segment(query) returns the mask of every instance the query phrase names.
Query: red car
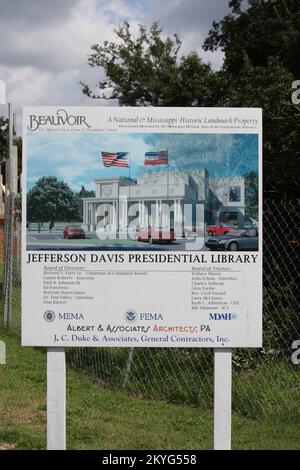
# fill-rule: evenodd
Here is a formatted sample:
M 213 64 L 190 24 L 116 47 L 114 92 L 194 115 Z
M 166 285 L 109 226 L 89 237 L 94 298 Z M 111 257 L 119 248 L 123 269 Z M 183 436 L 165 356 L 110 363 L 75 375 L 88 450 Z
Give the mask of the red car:
M 212 225 L 207 227 L 207 229 L 208 235 L 213 236 L 221 236 L 226 234 L 232 231 L 237 229 L 237 226 L 231 225 L 227 225 L 223 223 L 218 224 L 220 225 Z
M 150 242 L 152 239 L 152 243 L 157 243 L 164 242 L 169 244 L 173 242 L 175 239 L 175 235 L 173 227 L 169 230 L 163 229 L 162 227 L 156 228 L 158 229 L 149 227 L 148 228 L 140 229 L 137 235 L 137 240 L 139 241 L 143 241 Z
M 68 225 L 70 226 L 66 226 L 63 232 L 64 239 L 69 239 L 74 238 L 85 239 L 85 233 L 83 229 L 79 226 L 75 225 Z

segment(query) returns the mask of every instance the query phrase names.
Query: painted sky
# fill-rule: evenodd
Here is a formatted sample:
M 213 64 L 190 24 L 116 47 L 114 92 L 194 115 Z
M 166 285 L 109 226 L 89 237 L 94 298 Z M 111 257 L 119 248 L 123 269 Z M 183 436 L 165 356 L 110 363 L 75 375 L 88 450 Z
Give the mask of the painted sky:
M 206 168 L 211 177 L 236 176 L 243 175 L 249 172 L 258 170 L 258 140 L 257 135 L 249 134 L 164 134 L 160 133 L 96 134 L 28 133 L 27 156 L 27 189 L 30 189 L 41 176 L 55 176 L 68 183 L 74 191 L 79 191 L 82 184 L 87 189 L 94 189 L 93 178 L 103 176 L 129 176 L 129 170 L 125 168 L 104 168 L 101 159 L 101 151 L 118 152 L 129 152 L 130 166 L 130 176 L 135 179 L 141 171 L 162 171 L 166 166 L 144 167 L 144 152 L 156 150 L 168 150 L 170 169 Z

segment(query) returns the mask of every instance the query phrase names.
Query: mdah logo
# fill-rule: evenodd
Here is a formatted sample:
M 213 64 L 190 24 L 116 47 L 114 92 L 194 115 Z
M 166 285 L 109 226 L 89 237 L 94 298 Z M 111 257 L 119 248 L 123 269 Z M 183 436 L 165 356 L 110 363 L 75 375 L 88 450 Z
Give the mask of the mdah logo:
M 237 314 L 233 313 L 210 313 L 209 316 L 209 320 L 228 320 L 226 321 L 232 320 L 236 320 L 237 318 Z
M 53 322 L 55 318 L 55 313 L 52 311 L 46 311 L 43 316 L 44 316 L 44 319 L 48 322 Z
M 135 321 L 137 318 L 137 313 L 132 309 L 128 310 L 125 314 L 124 317 L 126 321 L 131 323 Z
M 87 127 L 91 127 L 86 121 L 86 116 L 69 114 L 65 109 L 57 109 L 56 114 L 50 115 L 29 115 L 29 124 L 27 127 L 27 131 L 37 131 L 40 126 L 44 126 L 48 125 L 55 126 L 78 126 L 83 124 Z

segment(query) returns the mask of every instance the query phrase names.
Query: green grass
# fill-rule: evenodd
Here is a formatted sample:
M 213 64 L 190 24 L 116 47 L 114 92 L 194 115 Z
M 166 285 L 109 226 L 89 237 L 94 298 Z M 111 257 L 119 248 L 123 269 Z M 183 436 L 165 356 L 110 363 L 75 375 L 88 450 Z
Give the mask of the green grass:
M 171 404 L 153 400 L 142 400 L 129 396 L 125 393 L 101 388 L 82 373 L 67 369 L 67 448 L 73 449 L 212 449 L 213 419 L 212 410 L 205 411 L 188 406 Z M 46 355 L 42 349 L 20 347 L 20 340 L 0 328 L 0 338 L 5 341 L 7 349 L 7 365 L 0 365 L 0 448 L 25 449 L 44 449 L 46 444 Z M 257 420 L 242 417 L 234 412 L 233 417 L 233 449 L 300 449 L 299 424 L 296 418 L 285 420 L 283 415 L 277 419 L 273 417 Z

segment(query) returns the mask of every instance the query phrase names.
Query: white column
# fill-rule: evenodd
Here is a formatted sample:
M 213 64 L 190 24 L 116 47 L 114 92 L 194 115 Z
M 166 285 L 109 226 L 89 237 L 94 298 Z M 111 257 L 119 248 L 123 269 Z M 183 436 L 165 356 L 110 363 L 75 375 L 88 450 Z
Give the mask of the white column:
M 174 215 L 174 225 L 176 225 L 177 217 L 176 204 L 176 200 L 173 201 Z
M 120 232 L 120 200 L 119 197 L 116 203 L 116 230 L 119 230 Z
M 162 213 L 162 200 L 160 200 L 159 203 L 159 226 L 162 225 L 162 216 L 163 218 Z
M 110 203 L 110 210 L 112 209 L 111 225 L 115 227 L 116 225 L 116 203 L 117 202 L 113 201 L 112 206 Z
M 183 213 L 181 204 L 181 200 L 179 199 L 177 200 L 178 206 L 178 216 L 180 223 L 181 227 L 183 223 Z
M 89 208 L 89 212 L 88 210 L 89 216 L 89 230 L 91 231 L 93 230 L 92 225 L 93 221 L 92 223 L 92 203 L 89 202 L 88 204 Z
M 91 203 L 91 226 L 92 226 L 91 230 L 94 231 L 95 227 L 95 216 L 94 203 Z
M 82 204 L 83 204 L 82 208 L 83 206 L 83 211 L 82 222 L 84 226 L 85 224 L 85 203 L 83 200 Z
M 126 196 L 126 199 L 124 201 L 124 224 L 127 229 L 128 223 L 128 200 Z
M 94 203 L 94 221 L 95 225 L 94 229 L 96 229 L 97 223 L 97 203 Z
M 126 220 L 125 219 L 125 200 L 122 196 L 119 200 L 119 230 L 122 231 L 124 230 Z
M 162 201 L 162 225 L 168 227 L 170 226 L 170 202 L 166 200 L 167 201 Z
M 176 198 L 174 201 L 174 220 L 175 218 L 174 222 L 177 226 L 179 221 L 179 219 L 178 221 L 179 217 L 178 204 L 178 202 Z
M 125 220 L 124 213 L 124 202 L 123 198 L 120 198 L 119 201 L 119 226 L 120 230 L 122 230 L 124 226 L 124 218 Z
M 142 225 L 142 205 L 140 199 L 138 202 L 138 206 L 139 216 L 138 221 L 139 225 Z
M 88 206 L 89 210 L 88 208 L 89 220 L 89 229 L 91 232 L 92 228 L 92 217 L 91 208 L 91 204 L 92 203 L 88 202 Z
M 155 225 L 159 225 L 159 202 L 160 201 L 156 200 L 156 206 L 155 221 Z
M 142 201 L 142 214 L 141 223 L 143 227 L 146 225 L 145 222 L 145 203 L 146 202 Z

